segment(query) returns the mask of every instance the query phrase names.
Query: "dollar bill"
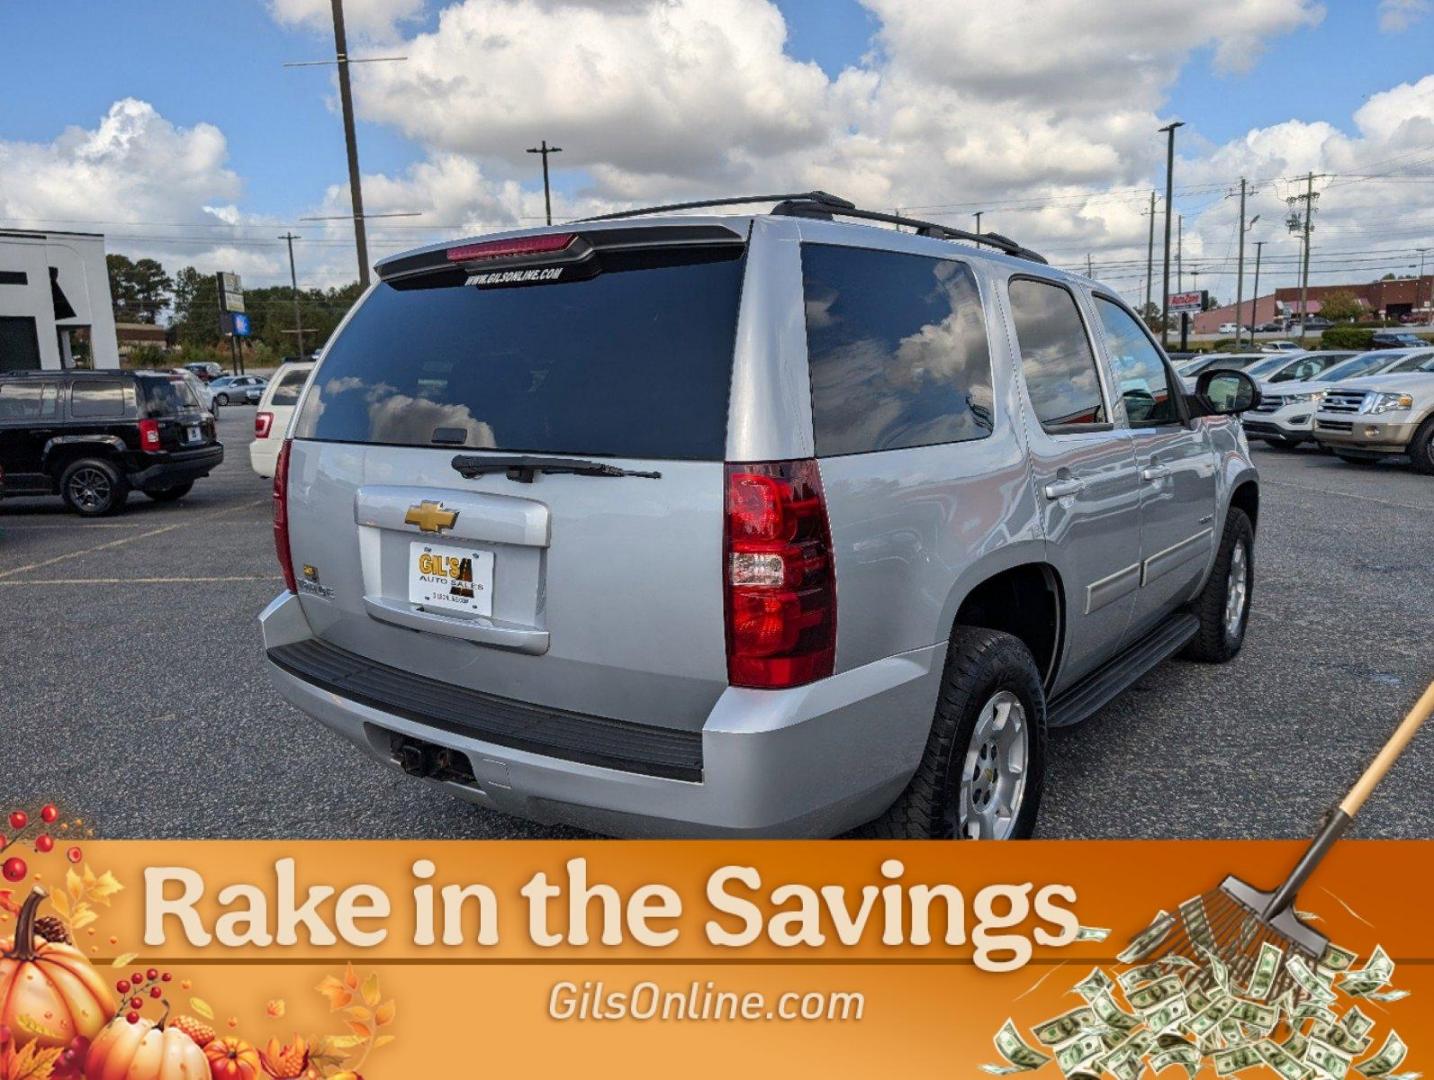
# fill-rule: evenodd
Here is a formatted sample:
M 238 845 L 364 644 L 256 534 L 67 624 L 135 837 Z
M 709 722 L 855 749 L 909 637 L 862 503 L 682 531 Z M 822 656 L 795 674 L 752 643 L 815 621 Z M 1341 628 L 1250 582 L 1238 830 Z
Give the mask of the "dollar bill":
M 1189 1007 L 1182 994 L 1168 1001 L 1148 1014 L 1145 1019 L 1146 1024 L 1149 1029 L 1156 1032 L 1163 1032 L 1168 1031 L 1176 1025 L 1190 1017 Z
M 1092 968 L 1092 972 L 1072 988 L 1089 1003 L 1094 998 L 1109 992 L 1115 984 L 1101 967 Z
M 1178 1064 L 1185 1068 L 1188 1076 L 1193 1079 L 1202 1062 L 1202 1056 L 1197 1047 L 1187 1043 L 1179 1046 L 1172 1046 L 1154 1055 L 1149 1062 L 1151 1067 L 1157 1074 L 1172 1065 Z
M 1344 1015 L 1340 1021 L 1340 1026 L 1354 1036 L 1359 1037 L 1366 1035 L 1375 1024 L 1374 1020 L 1366 1015 L 1358 1006 L 1354 1004 Z
M 1341 1080 L 1346 1076 L 1352 1059 L 1350 1055 L 1319 1038 L 1313 1036 L 1309 1039 L 1304 1059 L 1323 1074 Z
M 1388 984 L 1395 969 L 1395 964 L 1381 946 L 1376 946 L 1369 959 L 1361 969 L 1344 971 L 1339 978 L 1339 985 L 1342 990 L 1352 996 L 1366 996 Z
M 1372 992 L 1362 995 L 1369 1000 L 1374 1002 L 1387 1003 L 1397 1001 L 1409 996 L 1409 990 L 1392 989 L 1387 991 Z
M 1357 958 L 1357 954 L 1331 943 L 1326 946 L 1318 961 L 1320 967 L 1336 972 L 1347 970 Z
M 1078 927 L 1075 941 L 1088 941 L 1101 942 L 1106 940 L 1112 931 L 1108 928 L 1082 926 Z
M 1285 1051 L 1296 1058 L 1301 1058 L 1305 1056 L 1308 1043 L 1308 1036 L 1298 1031 L 1294 1031 L 1280 1044 Z
M 1228 993 L 1230 989 L 1230 981 L 1228 969 L 1214 950 L 1201 949 L 1205 957 L 1207 970 L 1214 983 L 1223 991 Z
M 1255 1045 L 1247 1044 L 1216 1051 L 1213 1055 L 1213 1061 L 1216 1073 L 1221 1076 L 1226 1076 L 1263 1064 L 1263 1059 Z
M 1208 919 L 1202 897 L 1196 896 L 1182 903 L 1178 909 L 1191 941 L 1196 945 L 1212 951 L 1217 947 Z
M 1140 1026 L 1141 1021 L 1122 1010 L 1112 997 L 1109 992 L 1104 992 L 1089 999 L 1090 1006 L 1098 1020 L 1107 1027 L 1120 1032 L 1127 1033 Z
M 1309 967 L 1301 956 L 1291 956 L 1286 965 L 1286 970 L 1298 986 L 1314 1001 L 1324 1006 L 1336 1001 L 1336 995 Z
M 1183 994 L 1183 984 L 1178 976 L 1168 975 L 1154 982 L 1137 988 L 1127 993 L 1127 999 L 1132 1007 L 1144 1014 L 1149 1012 L 1175 997 Z
M 1399 1066 L 1407 1055 L 1407 1047 L 1397 1033 L 1391 1030 L 1380 1050 L 1375 1056 L 1354 1066 L 1357 1071 L 1367 1077 L 1383 1076 Z
M 1312 1020 L 1321 1023 L 1333 1025 L 1337 1020 L 1336 1013 L 1325 1005 L 1312 1001 L 1302 1003 L 1295 1008 L 1291 1022 L 1296 1025 L 1301 1025 Z
M 1057 1063 L 1062 1072 L 1069 1076 L 1079 1071 L 1094 1059 L 1105 1052 L 1105 1047 L 1100 1037 L 1092 1032 L 1080 1036 L 1057 1051 Z
M 1186 999 L 1193 1014 L 1203 1011 L 1211 1003 L 1212 999 L 1202 988 L 1196 985 L 1186 985 Z
M 1037 1069 L 1051 1060 L 1049 1056 L 1041 1053 L 1023 1041 L 1013 1021 L 1009 1017 L 993 1039 L 998 1051 L 1009 1065 L 983 1065 L 982 1070 L 994 1075 L 1008 1075 L 1015 1072 Z
M 1096 1026 L 1096 1015 L 1089 1006 L 1082 1006 L 1037 1025 L 1032 1030 L 1037 1040 L 1047 1046 L 1059 1046 Z
M 1228 1018 L 1253 1027 L 1266 1034 L 1275 1027 L 1279 1018 L 1278 1010 L 1273 1006 L 1253 1001 L 1237 999 Z
M 1302 1080 L 1310 1071 L 1308 1067 L 1283 1047 L 1269 1040 L 1262 1040 L 1255 1045 L 1259 1053 L 1266 1063 L 1285 1080 Z
M 1187 1027 L 1195 1036 L 1203 1036 L 1216 1029 L 1221 1022 L 1226 1019 L 1237 1003 L 1231 998 L 1223 997 L 1191 1017 Z
M 1368 1036 L 1355 1034 L 1338 1023 L 1319 1021 L 1312 1028 L 1310 1034 L 1344 1053 L 1353 1056 L 1366 1050 L 1372 1040 Z
M 1269 995 L 1282 964 L 1284 956 L 1283 950 L 1270 942 L 1262 942 L 1247 989 L 1247 997 L 1263 1002 Z
M 1176 922 L 1175 917 L 1162 909 L 1157 914 L 1152 923 L 1134 937 L 1126 948 L 1119 953 L 1117 959 L 1124 964 L 1134 963 L 1151 954 L 1169 935 Z

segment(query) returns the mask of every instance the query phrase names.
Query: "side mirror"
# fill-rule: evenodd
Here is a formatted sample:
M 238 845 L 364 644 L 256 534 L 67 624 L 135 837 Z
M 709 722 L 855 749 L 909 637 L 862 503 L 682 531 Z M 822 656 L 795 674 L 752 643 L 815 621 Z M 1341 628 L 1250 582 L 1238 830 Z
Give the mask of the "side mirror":
M 1261 401 L 1261 396 L 1257 383 L 1243 371 L 1224 369 L 1212 369 L 1201 373 L 1197 380 L 1192 411 L 1197 415 L 1236 415 L 1255 408 Z

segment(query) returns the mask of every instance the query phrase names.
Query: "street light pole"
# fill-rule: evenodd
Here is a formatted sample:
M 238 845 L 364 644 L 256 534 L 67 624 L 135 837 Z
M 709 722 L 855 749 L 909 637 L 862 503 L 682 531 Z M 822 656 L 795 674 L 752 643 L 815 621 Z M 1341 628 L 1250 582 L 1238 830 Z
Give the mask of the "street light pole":
M 1424 289 L 1423 285 L 1424 279 L 1426 254 L 1430 249 L 1425 247 L 1414 249 L 1420 254 L 1419 273 L 1416 281 L 1414 309 L 1416 313 L 1422 310 L 1421 300 Z M 1434 301 L 1434 290 L 1431 290 L 1431 301 Z M 1426 322 L 1434 322 L 1434 319 L 1426 319 Z
M 344 128 L 351 195 L 351 209 L 353 218 L 360 285 L 366 290 L 370 283 L 366 237 L 350 78 L 342 0 L 331 0 L 342 116 Z
M 291 274 L 291 287 L 293 302 L 295 331 L 297 343 L 297 354 L 300 359 L 304 356 L 303 343 L 303 333 L 299 295 L 297 287 L 296 273 L 293 246 L 293 240 L 302 239 L 290 230 L 278 238 L 287 241 L 288 252 Z
M 1242 177 L 1240 183 L 1239 232 L 1237 279 L 1236 326 L 1236 343 L 1238 348 L 1244 332 L 1243 309 L 1243 285 L 1245 238 L 1246 227 L 1245 223 L 1247 180 Z
M 1149 224 L 1149 231 L 1146 274 L 1145 301 L 1142 318 L 1148 320 L 1150 316 L 1151 296 L 1153 281 L 1153 249 L 1155 229 L 1156 201 L 1156 193 L 1152 190 L 1150 195 Z
M 1254 273 L 1250 342 L 1252 350 L 1255 345 L 1255 332 L 1254 327 L 1258 321 L 1258 285 L 1260 273 L 1262 249 L 1266 241 L 1258 241 L 1254 242 L 1256 249 L 1256 263 Z
M 545 201 L 546 222 L 550 227 L 552 224 L 552 217 L 548 159 L 550 154 L 562 152 L 562 147 L 549 147 L 544 138 L 539 147 L 529 148 L 525 152 L 532 154 L 540 154 L 542 158 L 542 166 Z
M 976 235 L 981 235 L 982 232 L 981 227 L 981 219 L 984 212 L 982 211 L 977 211 L 974 213 L 975 223 L 975 231 Z
M 1183 126 L 1183 122 L 1173 122 L 1158 130 L 1166 132 L 1168 136 L 1167 154 L 1166 210 L 1164 235 L 1162 312 L 1161 341 L 1162 347 L 1168 347 L 1169 280 L 1170 264 L 1171 216 L 1173 200 L 1173 167 L 1175 132 L 1179 126 Z

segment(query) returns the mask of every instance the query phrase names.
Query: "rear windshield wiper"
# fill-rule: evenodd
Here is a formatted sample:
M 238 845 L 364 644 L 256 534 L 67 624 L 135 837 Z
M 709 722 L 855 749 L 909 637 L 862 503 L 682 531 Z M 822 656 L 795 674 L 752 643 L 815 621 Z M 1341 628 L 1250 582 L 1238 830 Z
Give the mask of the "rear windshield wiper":
M 521 483 L 532 483 L 537 473 L 609 477 L 632 477 L 660 479 L 662 474 L 655 471 L 636 471 L 594 461 L 553 457 L 491 457 L 471 455 L 456 455 L 451 462 L 452 468 L 468 479 L 496 472 L 504 472 L 508 479 Z

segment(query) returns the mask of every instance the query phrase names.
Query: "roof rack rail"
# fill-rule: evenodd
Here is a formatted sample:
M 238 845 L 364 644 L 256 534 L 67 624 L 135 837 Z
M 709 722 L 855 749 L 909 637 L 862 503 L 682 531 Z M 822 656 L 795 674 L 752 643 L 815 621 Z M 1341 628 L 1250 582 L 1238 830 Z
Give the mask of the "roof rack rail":
M 1038 253 L 999 233 L 988 232 L 979 234 L 897 214 L 860 209 L 850 201 L 823 191 L 796 193 L 741 196 L 637 208 L 581 219 L 577 223 L 607 221 L 676 211 L 770 202 L 776 204 L 771 212 L 776 215 L 828 219 L 842 217 L 913 227 L 919 235 L 938 239 L 959 240 L 994 248 L 1006 254 L 1044 264 L 1049 261 Z

